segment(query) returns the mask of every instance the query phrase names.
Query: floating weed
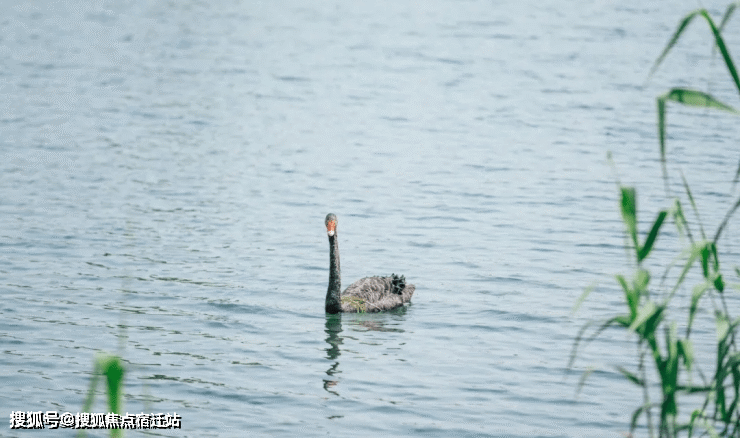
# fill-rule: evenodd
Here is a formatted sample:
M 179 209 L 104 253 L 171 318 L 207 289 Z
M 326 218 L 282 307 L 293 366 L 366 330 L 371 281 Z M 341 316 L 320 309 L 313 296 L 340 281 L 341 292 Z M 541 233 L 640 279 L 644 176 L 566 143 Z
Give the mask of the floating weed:
M 366 313 L 366 304 L 364 300 L 358 297 L 352 296 L 342 296 L 341 298 L 342 304 L 346 304 L 352 307 L 358 313 Z

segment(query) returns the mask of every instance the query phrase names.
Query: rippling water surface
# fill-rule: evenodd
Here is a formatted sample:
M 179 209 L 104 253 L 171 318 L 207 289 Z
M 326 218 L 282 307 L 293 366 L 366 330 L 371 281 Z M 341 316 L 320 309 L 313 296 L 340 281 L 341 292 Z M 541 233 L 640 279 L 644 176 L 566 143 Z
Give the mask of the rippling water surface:
M 691 1 L 644 5 L 641 1 L 440 1 L 423 2 L 190 2 L 5 2 L 0 33 L 0 294 L 0 411 L 81 411 L 96 352 L 118 352 L 127 363 L 125 412 L 178 412 L 184 428 L 163 434 L 187 437 L 291 436 L 550 437 L 622 436 L 641 397 L 610 365 L 628 362 L 634 350 L 628 336 L 608 333 L 585 350 L 573 373 L 565 370 L 577 329 L 587 320 L 621 312 L 620 297 L 609 275 L 628 270 L 616 202 L 616 178 L 638 187 L 645 221 L 665 205 L 658 161 L 654 97 L 672 85 L 696 86 L 734 102 L 735 97 L 719 58 L 712 58 L 706 26 L 696 23 L 657 75 L 647 82 L 647 73 L 683 14 L 697 6 Z M 687 173 L 712 227 L 720 222 L 736 163 L 737 122 L 729 116 L 675 108 L 669 117 L 671 159 Z M 338 214 L 344 285 L 367 275 L 401 273 L 418 288 L 410 307 L 385 314 L 326 316 L 323 305 L 328 276 L 328 246 L 323 220 L 328 211 Z M 579 294 L 594 280 L 602 284 L 579 314 L 569 313 Z M 578 398 L 574 393 L 580 372 L 591 365 L 597 370 Z M 740 24 L 729 23 L 727 43 L 738 48 Z M 613 151 L 619 176 L 606 162 L 608 150 Z M 45 431 L 32 435 L 67 436 L 61 431 Z M 93 411 L 105 411 L 102 392 Z M 739 242 L 730 225 L 730 248 Z M 724 2 L 712 2 L 713 12 L 719 14 Z M 6 424 L 0 435 L 14 436 Z

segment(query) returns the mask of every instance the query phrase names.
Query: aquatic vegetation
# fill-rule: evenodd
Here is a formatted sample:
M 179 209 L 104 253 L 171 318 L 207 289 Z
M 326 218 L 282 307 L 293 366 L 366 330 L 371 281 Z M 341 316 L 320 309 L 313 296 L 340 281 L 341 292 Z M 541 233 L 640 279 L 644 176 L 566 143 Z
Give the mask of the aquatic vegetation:
M 658 122 L 658 129 L 661 161 L 664 179 L 668 180 L 668 174 L 666 166 L 666 126 L 667 102 L 675 102 L 687 106 L 703 107 L 733 112 L 737 112 L 732 106 L 723 103 L 709 94 L 694 89 L 680 88 L 673 88 L 657 98 Z M 650 76 L 655 72 L 678 41 L 680 37 L 694 18 L 699 17 L 704 18 L 712 32 L 715 41 L 716 47 L 720 52 L 730 75 L 739 93 L 740 93 L 740 78 L 732 58 L 721 34 L 723 29 L 740 3 L 732 3 L 727 8 L 718 27 L 705 8 L 696 10 L 688 14 L 681 22 L 667 45 L 651 69 Z M 735 175 L 735 182 L 740 175 L 740 165 Z
M 591 341 L 608 328 L 625 329 L 635 337 L 638 346 L 635 368 L 616 367 L 620 373 L 640 389 L 644 402 L 633 411 L 630 427 L 631 435 L 639 425 L 644 424 L 650 437 L 699 436 L 740 437 L 740 354 L 736 342 L 740 319 L 731 316 L 726 294 L 738 285 L 731 287 L 721 264 L 717 245 L 728 222 L 740 206 L 740 198 L 728 206 L 727 212 L 711 238 L 706 236 L 694 197 L 686 179 L 681 175 L 683 188 L 688 202 L 696 217 L 696 231 L 686 218 L 681 198 L 672 199 L 672 208 L 659 211 L 643 241 L 638 230 L 636 189 L 620 186 L 620 208 L 635 266 L 634 272 L 629 276 L 617 275 L 616 279 L 624 294 L 625 312 L 598 323 L 590 323 L 581 328 L 575 340 L 568 367 L 573 366 L 580 344 Z M 691 89 L 674 88 L 657 98 L 661 166 L 665 183 L 669 188 L 669 178 L 666 162 L 666 114 L 668 102 L 734 112 L 734 108 L 703 92 Z M 652 276 L 645 263 L 659 238 L 661 229 L 668 222 L 673 222 L 679 235 L 686 239 L 687 249 L 666 267 L 660 281 L 675 277 L 675 284 L 667 289 L 650 285 Z M 718 26 L 704 8 L 690 13 L 682 21 L 654 66 L 656 70 L 694 18 L 701 17 L 707 22 L 714 37 L 714 41 L 740 94 L 740 80 L 732 58 L 721 34 L 724 27 L 740 3 L 733 3 L 727 9 Z M 704 372 L 696 361 L 691 337 L 701 306 L 707 307 L 714 320 L 716 335 L 716 354 L 712 373 Z M 700 270 L 701 280 L 691 289 L 690 304 L 681 306 L 676 297 L 694 270 Z M 692 406 L 691 415 L 679 416 L 679 409 L 689 407 L 679 399 L 688 394 L 704 396 L 699 406 Z M 679 314 L 680 309 L 688 309 L 685 320 L 680 322 L 669 318 Z M 677 263 L 683 264 L 679 274 L 669 275 Z M 579 300 L 579 305 L 592 290 L 588 289 Z M 650 399 L 658 390 L 661 400 Z M 579 383 L 579 389 L 588 376 L 586 372 Z M 734 273 L 740 277 L 740 268 L 734 267 Z M 733 182 L 740 176 L 739 166 Z M 657 376 L 657 382 L 650 381 Z
M 366 313 L 366 306 L 365 301 L 361 298 L 354 296 L 341 296 L 341 300 L 343 308 L 346 305 L 352 308 L 355 312 L 362 313 Z
M 105 376 L 106 380 L 106 390 L 108 397 L 108 412 L 121 415 L 123 396 L 122 387 L 125 370 L 123 363 L 120 357 L 112 355 L 100 355 L 95 359 L 94 368 L 85 402 L 82 411 L 85 412 L 90 412 L 94 401 L 95 394 L 100 376 Z M 111 438 L 118 438 L 122 436 L 122 429 L 111 429 Z M 85 436 L 85 430 L 81 429 L 78 436 Z

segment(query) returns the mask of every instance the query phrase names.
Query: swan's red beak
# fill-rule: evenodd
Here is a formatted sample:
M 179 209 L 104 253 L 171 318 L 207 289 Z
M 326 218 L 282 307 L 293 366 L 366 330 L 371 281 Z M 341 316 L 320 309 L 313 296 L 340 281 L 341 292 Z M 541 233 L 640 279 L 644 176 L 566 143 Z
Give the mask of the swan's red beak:
M 327 233 L 329 237 L 334 236 L 336 228 L 336 221 L 332 220 L 327 222 Z

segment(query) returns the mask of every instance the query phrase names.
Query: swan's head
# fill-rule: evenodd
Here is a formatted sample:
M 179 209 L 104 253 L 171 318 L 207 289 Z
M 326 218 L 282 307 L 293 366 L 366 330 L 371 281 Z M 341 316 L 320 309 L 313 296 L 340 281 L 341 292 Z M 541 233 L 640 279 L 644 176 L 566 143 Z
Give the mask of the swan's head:
M 332 213 L 330 213 L 326 216 L 325 221 L 325 225 L 327 229 L 327 235 L 330 237 L 334 236 L 336 232 L 337 220 L 337 216 Z

